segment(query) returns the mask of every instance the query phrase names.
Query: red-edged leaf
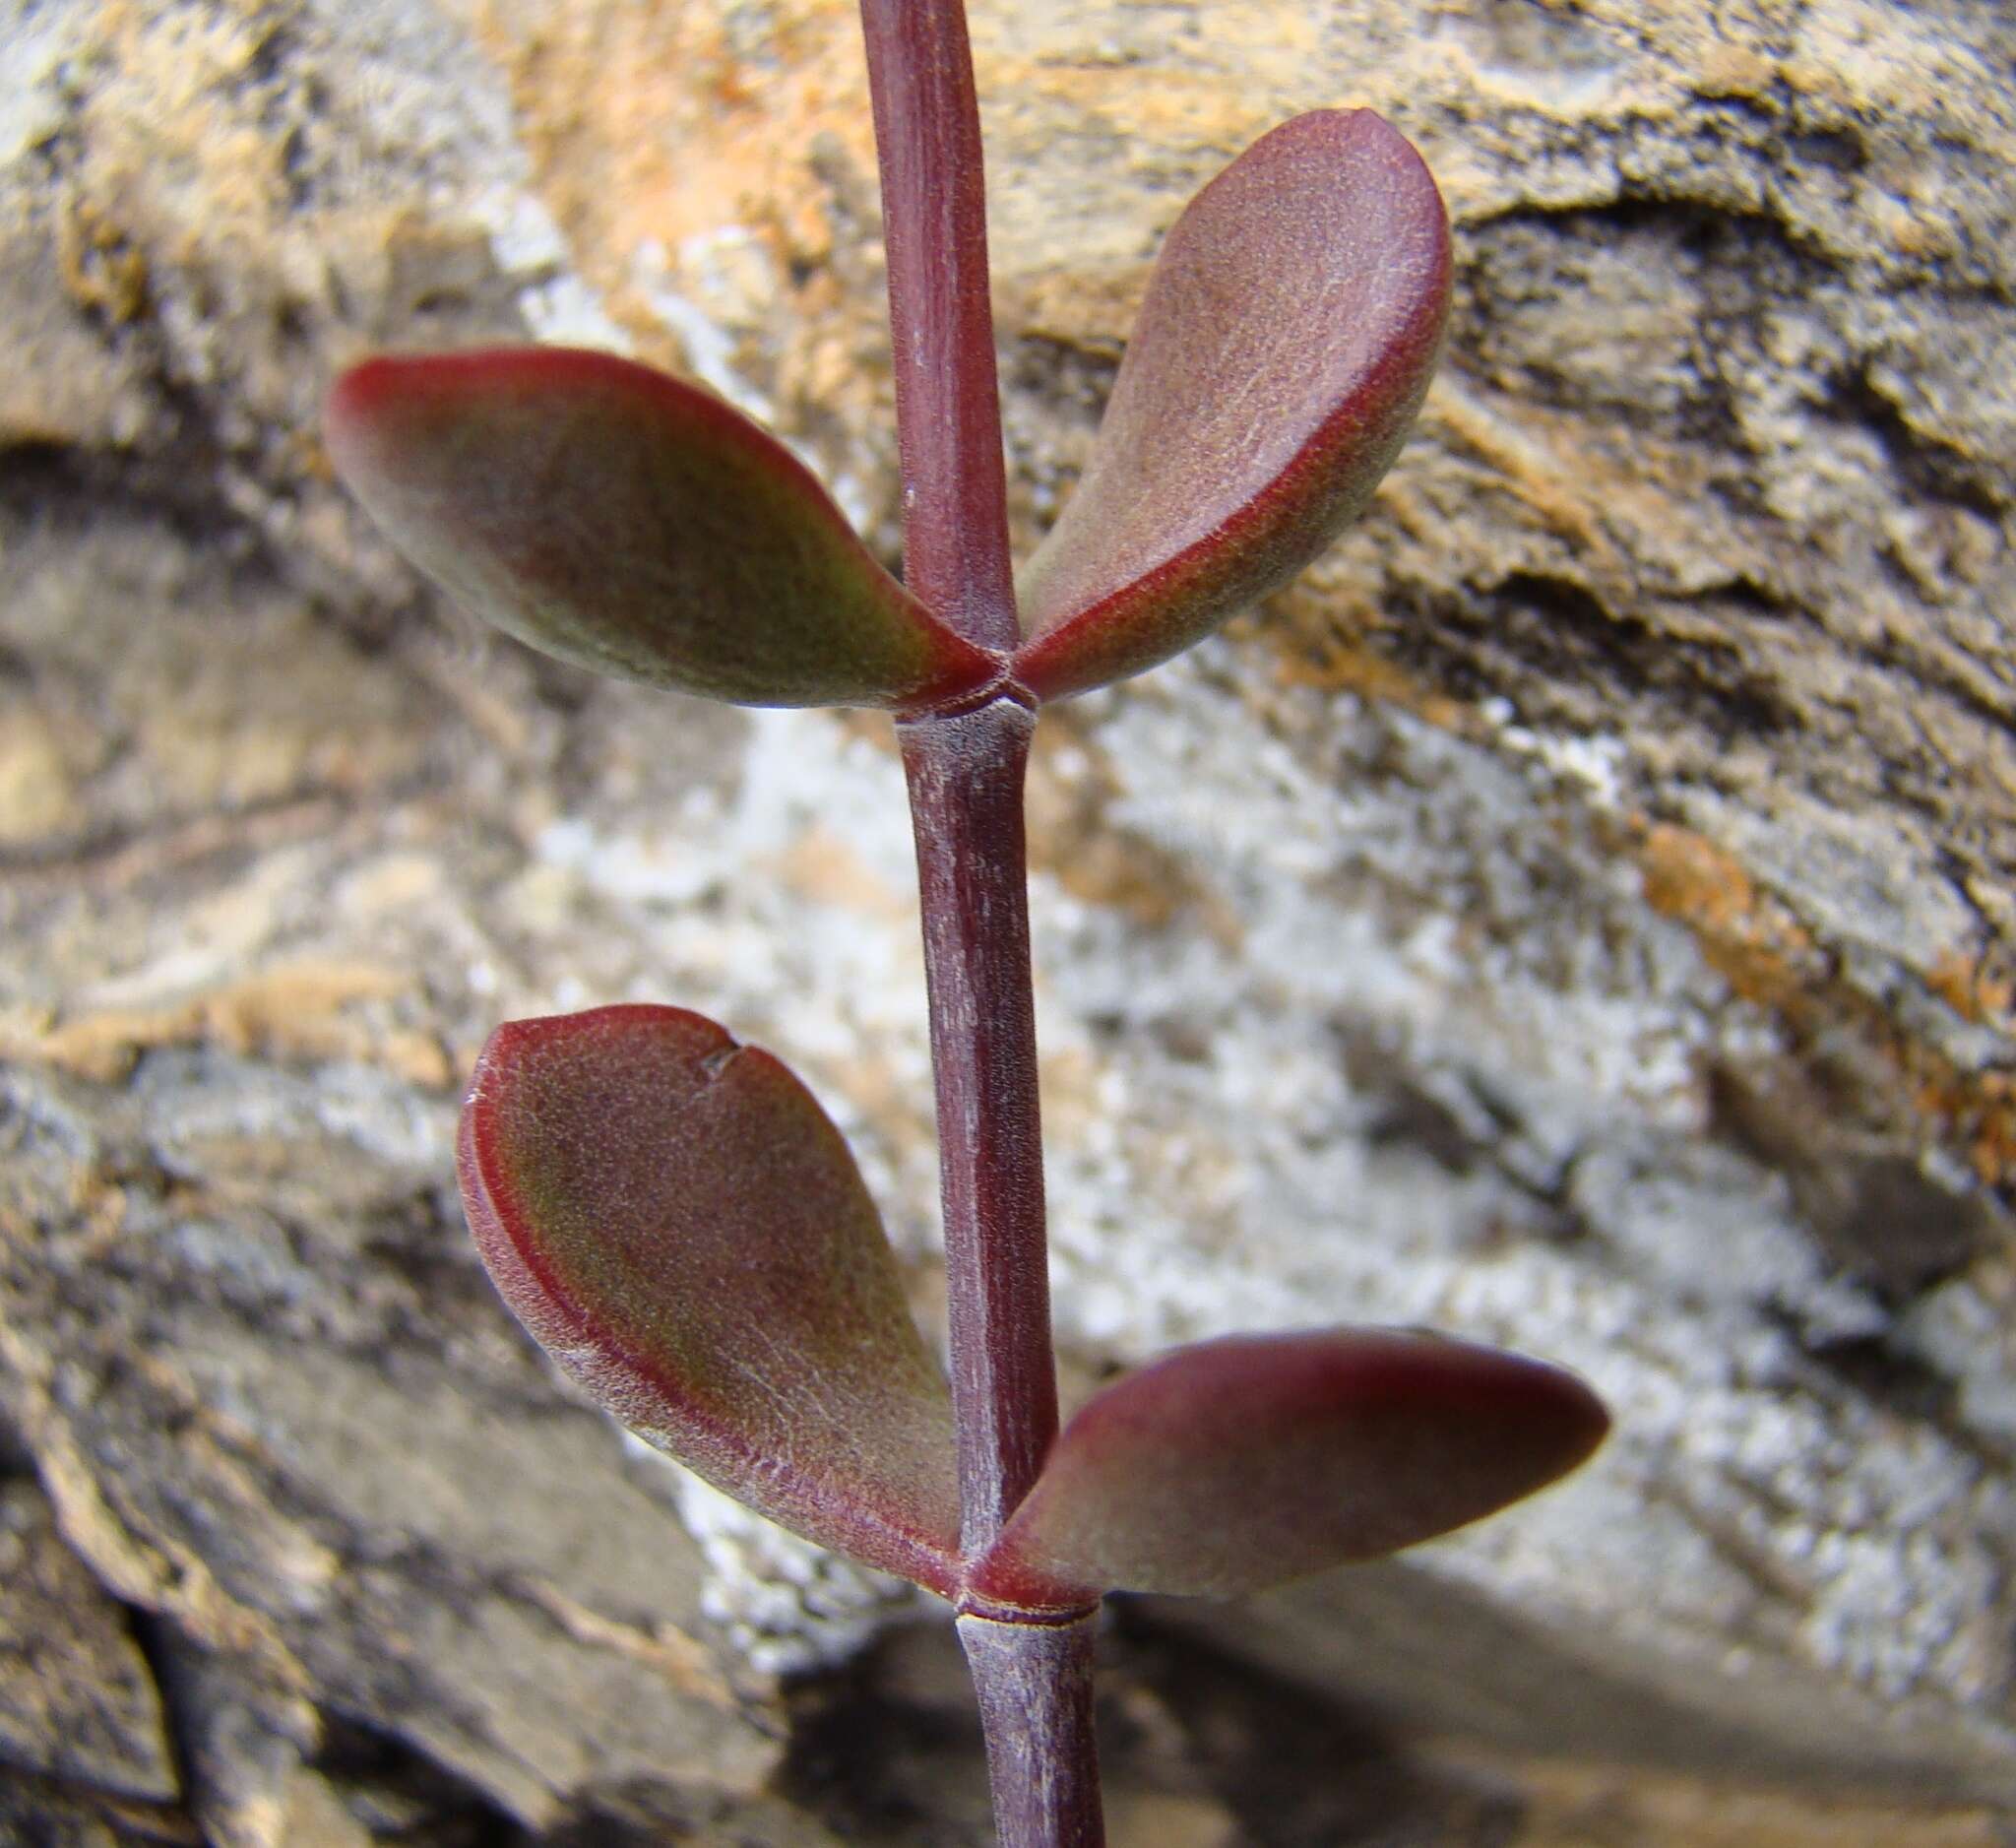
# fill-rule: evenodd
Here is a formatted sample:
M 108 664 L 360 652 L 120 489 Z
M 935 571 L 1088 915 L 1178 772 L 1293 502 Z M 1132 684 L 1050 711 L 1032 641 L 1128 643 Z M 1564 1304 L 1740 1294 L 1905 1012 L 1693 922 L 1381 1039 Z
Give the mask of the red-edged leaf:
M 606 353 L 547 347 L 372 359 L 343 374 L 330 395 L 325 420 L 329 450 L 343 477 L 396 544 L 472 610 L 538 650 L 613 675 L 742 704 L 911 708 L 960 696 L 990 679 L 999 665 L 937 622 L 875 561 L 816 479 L 777 441 L 722 400 L 669 376 Z
M 553 1357 L 613 1415 L 718 1487 L 798 1533 L 945 1593 L 954 1587 L 959 1519 L 948 1392 L 908 1312 L 896 1262 L 848 1148 L 812 1097 L 782 1063 L 693 1012 L 631 1004 L 506 1025 L 493 1035 L 480 1059 L 463 1115 L 459 1155 L 464 1198 L 477 1245 L 505 1301 Z
M 1405 437 L 1438 355 L 1451 283 L 1447 217 L 1432 178 L 1412 146 L 1371 110 L 1304 114 L 1266 135 L 1199 193 L 1167 235 L 1107 406 L 1091 463 L 1057 524 L 1024 571 L 1018 595 L 1029 639 L 1016 659 L 1015 676 L 1042 698 L 1057 698 L 1145 669 L 1195 642 L 1239 608 L 1287 583 L 1363 508 Z
M 1120 1380 L 1084 1406 L 1059 1437 L 1036 1485 L 970 1581 L 976 1595 L 1002 1604 L 1063 1609 L 1108 1589 L 1235 1597 L 1344 1562 L 1381 1556 L 1470 1523 L 1544 1486 L 1588 1457 L 1608 1428 L 1601 1402 L 1572 1374 L 1530 1360 L 1410 1331 L 1344 1330 L 1221 1340 L 1176 1352 Z

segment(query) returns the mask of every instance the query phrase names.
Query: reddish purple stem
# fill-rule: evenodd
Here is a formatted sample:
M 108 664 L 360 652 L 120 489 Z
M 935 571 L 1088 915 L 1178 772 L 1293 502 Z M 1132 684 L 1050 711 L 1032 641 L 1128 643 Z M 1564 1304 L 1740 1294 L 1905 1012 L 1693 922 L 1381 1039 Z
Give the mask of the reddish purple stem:
M 970 642 L 1006 653 L 1019 642 L 1007 534 L 1005 483 L 987 264 L 983 160 L 970 49 L 962 0 L 861 0 L 881 178 L 904 500 L 906 585 L 928 609 Z
M 968 1615 L 957 1625 L 978 1696 L 999 1833 L 1005 1848 L 1102 1848 L 1104 1840 L 1093 1717 L 1094 1615 L 1057 1625 L 996 1622 Z
M 947 1255 L 953 1399 L 959 1445 L 963 1554 L 973 1560 L 985 1550 L 1035 1481 L 1058 1426 L 1049 1319 L 1042 1167 L 1026 894 L 1023 784 L 1034 715 L 1017 703 L 999 700 L 965 714 L 907 722 L 900 727 L 917 852 L 935 1082 Z
M 1027 905 L 1023 788 L 1034 713 L 1011 699 L 899 725 L 917 848 L 939 1136 L 964 1557 L 972 1561 L 991 1543 L 1036 1479 L 1057 1429 Z M 906 583 L 927 609 L 969 642 L 1008 654 L 1020 640 L 1007 540 L 1005 483 L 987 269 L 983 163 L 970 49 L 961 0 L 861 0 L 882 182 L 904 501 Z M 1103 1839 L 1093 1727 L 1090 1617 L 1064 1627 L 966 1616 L 961 1625 L 984 1723 L 996 1818 L 1004 1848 L 1099 1848 Z

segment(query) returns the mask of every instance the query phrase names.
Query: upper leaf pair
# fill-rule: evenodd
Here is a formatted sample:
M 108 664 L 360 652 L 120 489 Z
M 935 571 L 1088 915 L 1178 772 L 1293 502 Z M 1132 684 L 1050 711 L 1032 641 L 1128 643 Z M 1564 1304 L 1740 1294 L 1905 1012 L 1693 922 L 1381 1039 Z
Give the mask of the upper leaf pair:
M 973 647 L 883 571 L 811 474 L 760 427 L 701 389 L 605 353 L 536 348 L 368 361 L 343 376 L 330 397 L 327 437 L 339 470 L 395 542 L 462 602 L 531 645 L 604 672 L 748 705 L 867 705 L 914 713 L 960 703 L 997 687 L 1047 700 L 1108 682 L 1166 660 L 1296 574 L 1368 501 L 1414 417 L 1438 352 L 1451 277 L 1447 221 L 1432 179 L 1411 145 L 1365 110 L 1306 114 L 1270 133 L 1202 190 L 1166 237 L 1078 493 L 1021 577 L 1023 644 L 1009 657 Z
M 1109 1589 L 1232 1595 L 1431 1538 L 1528 1495 L 1583 1460 L 1607 1428 L 1600 1403 L 1571 1375 L 1524 1359 L 1408 1332 L 1356 1329 L 1228 1340 L 1181 1351 L 1116 1382 L 1083 1408 L 1058 1438 L 1036 1486 L 982 1559 L 961 1559 L 951 1413 L 945 1384 L 909 1316 L 895 1260 L 845 1142 L 789 1070 L 696 1014 L 633 1004 L 505 1026 L 485 1049 L 463 1119 L 460 1168 L 471 1223 L 500 1292 L 533 1333 L 607 1410 L 721 1488 L 801 1534 L 978 1607 L 1079 1610 Z

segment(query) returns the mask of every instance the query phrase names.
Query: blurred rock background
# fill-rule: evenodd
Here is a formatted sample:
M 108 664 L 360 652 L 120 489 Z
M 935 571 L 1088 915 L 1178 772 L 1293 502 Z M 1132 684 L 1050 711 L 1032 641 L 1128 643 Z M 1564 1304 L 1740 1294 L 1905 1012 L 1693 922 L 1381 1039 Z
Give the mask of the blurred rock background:
M 2016 1837 L 2012 1460 L 2016 1460 L 2016 21 L 1992 0 L 1436 0 L 975 2 L 1016 524 L 1025 548 L 1070 491 L 1160 235 L 1200 181 L 1274 121 L 1308 106 L 1371 104 L 1419 142 L 1448 194 L 1461 269 L 1448 364 L 1372 515 L 1292 591 L 1183 661 L 1046 719 L 1031 800 L 1060 1339 L 1071 1392 L 1164 1345 L 1234 1328 L 1353 1318 L 1429 1323 L 1567 1361 L 1610 1397 L 1619 1434 L 1581 1479 L 1474 1535 L 1229 1613 L 1134 1606 L 1115 1615 L 1103 1711 L 1116 1840 L 1140 1848 L 1373 1844 L 2005 1844 Z M 881 721 L 715 710 L 596 683 L 478 635 L 401 567 L 331 483 L 315 411 L 333 369 L 371 349 L 535 338 L 604 344 L 699 376 L 790 437 L 893 559 L 893 439 L 865 79 L 845 0 L 0 0 L 0 1839 L 38 1844 L 971 1843 L 985 1835 L 979 1752 L 950 1641 L 892 1588 L 777 1536 L 624 1443 L 568 1394 L 496 1305 L 464 1237 L 448 1172 L 458 1085 L 494 1020 L 631 996 L 694 1005 L 788 1056 L 855 1140 L 931 1320 L 939 1288 L 921 987 L 900 772 Z

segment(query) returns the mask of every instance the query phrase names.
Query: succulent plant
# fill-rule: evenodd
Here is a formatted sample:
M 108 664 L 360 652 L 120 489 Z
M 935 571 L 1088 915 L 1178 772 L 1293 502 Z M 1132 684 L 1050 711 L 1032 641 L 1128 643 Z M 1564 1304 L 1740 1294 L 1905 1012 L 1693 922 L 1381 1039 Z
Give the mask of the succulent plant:
M 1452 262 L 1442 200 L 1415 149 L 1369 110 L 1303 114 L 1266 135 L 1200 191 L 1166 236 L 1084 476 L 1048 538 L 1011 580 L 973 75 L 960 0 L 864 0 L 863 13 L 882 168 L 905 503 L 905 583 L 886 571 L 808 472 L 773 436 L 702 388 L 610 354 L 538 347 L 368 359 L 335 383 L 326 433 L 339 472 L 393 540 L 455 598 L 532 647 L 607 674 L 742 704 L 870 706 L 895 715 L 915 823 L 936 1080 L 950 1317 L 950 1381 L 914 1324 L 879 1215 L 838 1131 L 785 1064 L 676 1006 L 626 1005 L 500 1026 L 479 1058 L 461 1123 L 460 1174 L 472 1233 L 505 1301 L 565 1370 L 633 1431 L 773 1520 L 951 1601 L 979 1693 L 1001 1834 L 1011 1848 L 1097 1843 L 1102 1830 L 1091 1724 L 1091 1616 L 1114 1589 L 1228 1597 L 1414 1544 L 1492 1512 L 1572 1469 L 1602 1441 L 1606 1415 L 1583 1383 L 1553 1367 L 1411 1330 L 1335 1328 L 1222 1339 L 1170 1354 L 1107 1386 L 1059 1431 L 1049 1325 L 1021 797 L 1030 736 L 1040 707 L 1154 667 L 1290 580 L 1365 506 L 1404 439 L 1439 355 Z

